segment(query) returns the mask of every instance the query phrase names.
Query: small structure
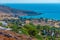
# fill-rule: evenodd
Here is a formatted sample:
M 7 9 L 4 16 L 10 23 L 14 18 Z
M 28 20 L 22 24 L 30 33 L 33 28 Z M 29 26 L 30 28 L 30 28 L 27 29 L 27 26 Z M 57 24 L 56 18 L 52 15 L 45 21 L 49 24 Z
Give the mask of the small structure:
M 0 29 L 5 30 L 13 30 L 11 28 L 7 28 L 0 26 Z
M 2 26 L 7 26 L 8 24 L 4 21 L 0 21 L 1 24 L 2 22 Z
M 26 20 L 25 23 L 28 24 L 31 22 L 28 20 Z

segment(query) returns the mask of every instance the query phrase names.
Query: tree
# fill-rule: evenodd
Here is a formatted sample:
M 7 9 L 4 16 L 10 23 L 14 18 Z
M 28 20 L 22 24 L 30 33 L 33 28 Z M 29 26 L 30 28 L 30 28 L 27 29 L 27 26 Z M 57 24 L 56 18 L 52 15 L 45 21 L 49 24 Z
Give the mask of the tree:
M 37 30 L 36 29 L 34 30 L 29 30 L 28 32 L 30 36 L 34 36 L 38 34 Z
M 28 34 L 31 36 L 36 36 L 34 35 L 38 34 L 38 30 L 36 29 L 37 28 L 32 25 L 28 24 L 23 27 L 25 28 L 28 30 Z
M 0 23 L 0 26 L 2 26 L 2 23 Z
M 35 37 L 39 40 L 44 40 L 42 36 L 40 35 L 36 35 Z
M 20 31 L 22 31 L 22 34 L 30 35 L 28 33 L 28 30 L 25 28 L 21 28 Z
M 46 25 L 42 27 L 44 28 L 43 29 L 47 31 L 51 29 L 51 27 L 47 25 Z
M 37 29 L 39 30 L 43 30 L 43 26 L 37 25 Z
M 18 26 L 15 24 L 13 24 L 12 28 L 11 26 L 12 30 L 13 31 L 18 32 Z

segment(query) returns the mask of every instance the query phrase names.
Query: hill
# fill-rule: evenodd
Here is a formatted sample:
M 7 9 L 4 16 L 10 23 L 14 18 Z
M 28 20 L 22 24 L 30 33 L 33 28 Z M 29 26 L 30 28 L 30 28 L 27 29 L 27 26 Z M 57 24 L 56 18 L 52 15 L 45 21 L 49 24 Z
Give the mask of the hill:
M 7 6 L 0 5 L 0 13 L 8 13 L 14 15 L 25 16 L 29 15 L 27 16 L 33 16 L 42 14 L 43 13 L 38 13 L 33 11 L 21 10 L 16 9 L 12 8 L 11 8 Z

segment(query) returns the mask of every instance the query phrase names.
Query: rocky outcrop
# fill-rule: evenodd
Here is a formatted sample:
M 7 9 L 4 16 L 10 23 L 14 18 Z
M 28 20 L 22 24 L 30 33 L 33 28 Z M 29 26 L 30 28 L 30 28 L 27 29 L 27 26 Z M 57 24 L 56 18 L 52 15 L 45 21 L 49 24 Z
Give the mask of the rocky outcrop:
M 19 34 L 11 31 L 4 30 L 0 30 L 0 40 L 38 40 L 35 38 L 33 38 L 29 36 L 23 34 Z

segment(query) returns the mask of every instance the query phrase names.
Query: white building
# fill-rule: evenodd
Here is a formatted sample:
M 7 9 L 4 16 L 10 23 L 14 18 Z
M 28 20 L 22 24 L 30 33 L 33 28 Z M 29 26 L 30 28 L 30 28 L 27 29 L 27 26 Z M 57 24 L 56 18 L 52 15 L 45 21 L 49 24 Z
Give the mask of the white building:
M 0 26 L 0 31 L 1 29 L 4 30 L 13 30 L 11 28 L 7 28 Z
M 4 21 L 0 21 L 1 24 L 2 22 L 2 26 L 7 26 L 8 24 Z

